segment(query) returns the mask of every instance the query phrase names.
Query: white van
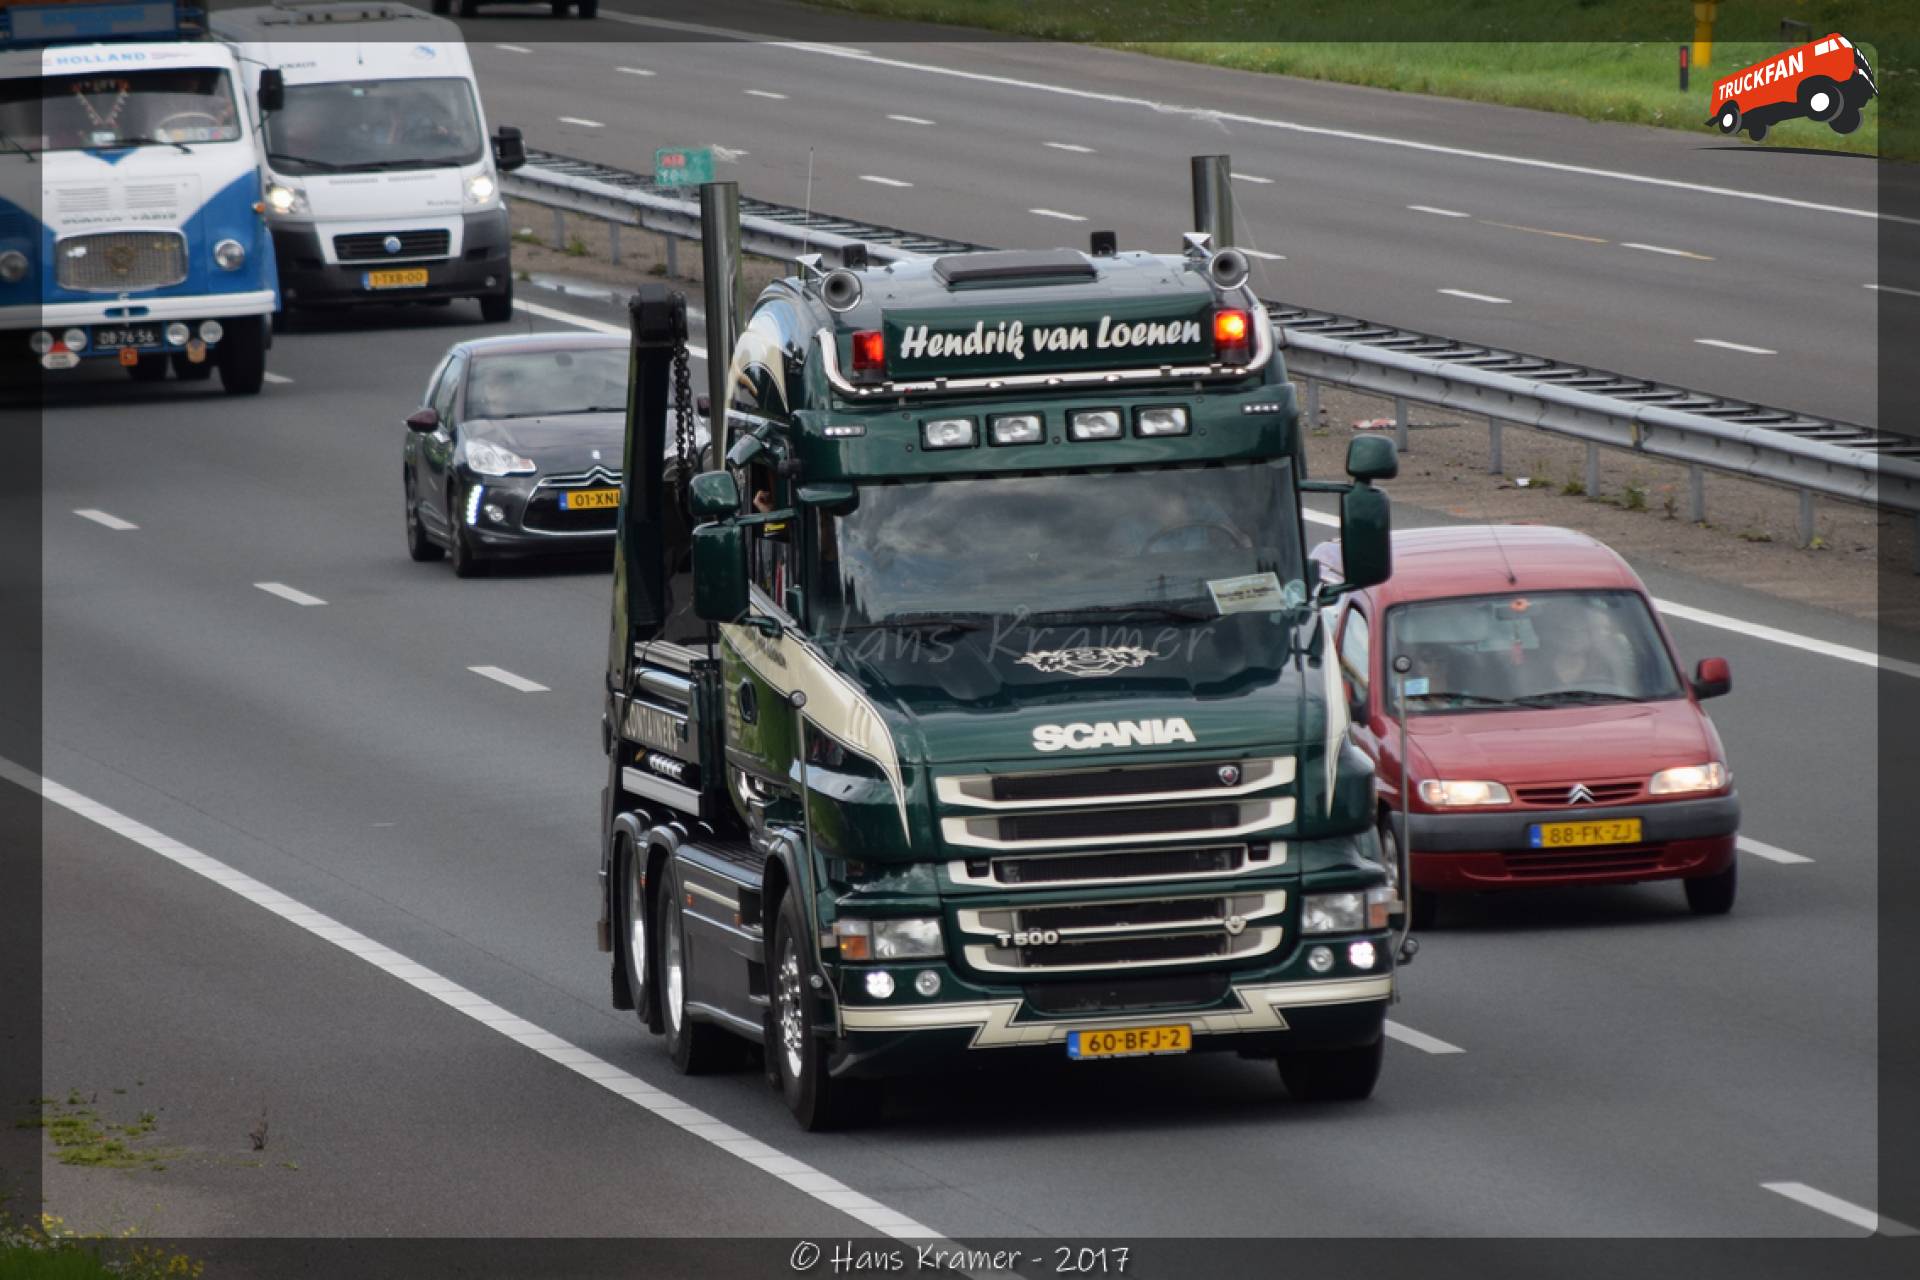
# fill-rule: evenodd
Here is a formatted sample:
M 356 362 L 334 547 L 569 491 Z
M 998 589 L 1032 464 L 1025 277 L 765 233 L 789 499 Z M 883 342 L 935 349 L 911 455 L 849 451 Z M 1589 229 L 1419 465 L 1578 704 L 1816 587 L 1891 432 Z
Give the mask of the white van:
M 513 310 L 509 223 L 496 172 L 525 162 L 518 129 L 504 128 L 490 142 L 471 61 L 456 25 L 404 4 L 280 1 L 271 7 L 213 11 L 211 31 L 233 49 L 258 93 L 267 208 L 279 267 L 283 312 L 327 306 L 478 298 L 486 321 L 505 321 Z

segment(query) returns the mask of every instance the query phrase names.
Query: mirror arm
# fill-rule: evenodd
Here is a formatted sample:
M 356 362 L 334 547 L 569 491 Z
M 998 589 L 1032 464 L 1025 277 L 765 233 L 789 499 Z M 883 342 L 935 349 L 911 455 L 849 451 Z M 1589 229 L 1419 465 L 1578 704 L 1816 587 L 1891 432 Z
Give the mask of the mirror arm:
M 1354 483 L 1328 480 L 1308 480 L 1298 481 L 1297 488 L 1302 492 L 1345 494 L 1355 487 Z

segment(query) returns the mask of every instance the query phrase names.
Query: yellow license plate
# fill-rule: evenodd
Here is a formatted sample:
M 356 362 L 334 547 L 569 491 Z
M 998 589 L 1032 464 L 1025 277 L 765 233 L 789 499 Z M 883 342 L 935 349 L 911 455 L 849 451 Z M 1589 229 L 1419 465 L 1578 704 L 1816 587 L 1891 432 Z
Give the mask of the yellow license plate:
M 1533 824 L 1530 828 L 1530 846 L 1539 849 L 1552 849 L 1639 843 L 1642 838 L 1641 819 L 1634 818 L 1587 822 L 1564 822 Z
M 1164 1054 L 1184 1053 L 1192 1049 L 1192 1033 L 1189 1024 L 1072 1031 L 1067 1037 L 1068 1057 L 1076 1059 L 1108 1058 Z
M 619 489 L 595 489 L 592 490 L 569 491 L 561 493 L 561 504 L 564 509 L 573 510 L 616 508 L 619 503 Z
M 406 269 L 383 270 L 367 272 L 365 276 L 366 288 L 373 289 L 403 288 L 425 286 L 428 282 L 428 272 L 426 268 L 410 268 Z

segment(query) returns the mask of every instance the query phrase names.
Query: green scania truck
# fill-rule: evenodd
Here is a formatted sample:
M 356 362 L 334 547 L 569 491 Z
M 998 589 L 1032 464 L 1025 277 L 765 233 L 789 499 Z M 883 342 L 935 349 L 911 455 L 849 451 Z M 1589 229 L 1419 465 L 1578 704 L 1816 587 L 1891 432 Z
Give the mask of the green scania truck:
M 1071 250 L 980 252 L 828 272 L 815 260 L 764 291 L 741 330 L 708 443 L 688 392 L 685 299 L 654 284 L 632 299 L 633 364 L 607 678 L 599 946 L 612 956 L 612 1001 L 664 1036 L 681 1071 L 711 1070 L 751 1041 L 802 1126 L 825 1129 L 872 1113 L 878 1079 L 983 1055 L 1055 1054 L 1085 1061 L 1219 1049 L 1276 1061 L 1288 1092 L 1312 1100 L 1368 1097 L 1379 1072 L 1402 918 L 1396 870 L 1382 865 L 1372 769 L 1347 740 L 1348 709 L 1324 617 L 1334 595 L 1387 577 L 1390 441 L 1355 440 L 1345 482 L 1310 480 L 1280 337 L 1246 283 L 1245 257 L 1191 234 L 1179 254 Z M 1301 495 L 1314 489 L 1341 494 L 1344 583 L 1319 585 L 1304 553 Z

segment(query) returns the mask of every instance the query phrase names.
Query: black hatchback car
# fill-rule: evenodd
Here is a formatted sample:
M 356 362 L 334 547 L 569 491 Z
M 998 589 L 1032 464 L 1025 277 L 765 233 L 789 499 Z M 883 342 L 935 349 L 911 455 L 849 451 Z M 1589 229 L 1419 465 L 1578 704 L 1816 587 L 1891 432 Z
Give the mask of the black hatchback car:
M 576 333 L 550 333 L 485 338 L 458 343 L 450 349 L 429 380 L 424 406 L 408 417 L 404 454 L 405 526 L 409 554 L 419 562 L 450 556 L 455 573 L 467 578 L 484 571 L 487 561 L 511 557 L 578 554 L 611 548 L 619 499 L 630 345 L 623 337 Z

